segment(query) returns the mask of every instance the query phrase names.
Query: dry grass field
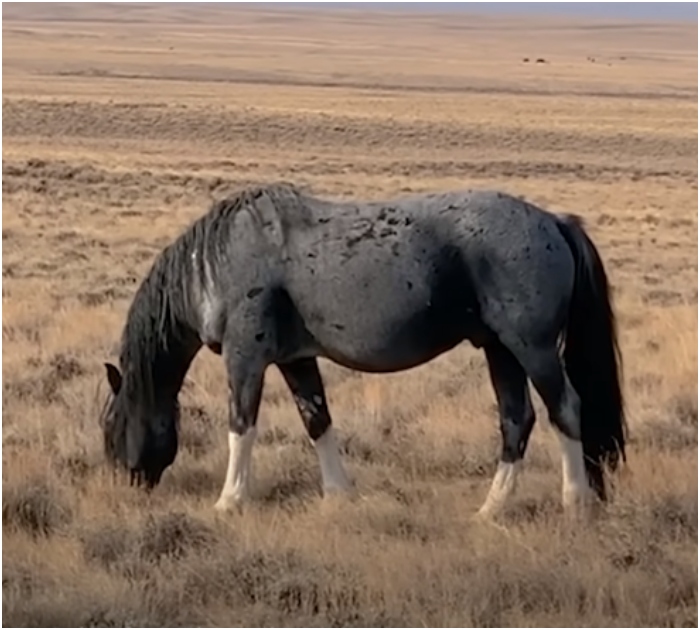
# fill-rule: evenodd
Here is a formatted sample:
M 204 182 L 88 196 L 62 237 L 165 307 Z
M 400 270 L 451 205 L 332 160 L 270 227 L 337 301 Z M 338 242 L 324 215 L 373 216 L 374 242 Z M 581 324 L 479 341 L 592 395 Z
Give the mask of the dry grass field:
M 695 25 L 561 21 L 327 10 L 308 12 L 244 7 L 3 5 L 3 223 L 2 613 L 5 626 L 697 626 L 697 346 L 697 29 Z M 363 375 L 323 362 L 331 409 L 359 495 L 355 501 L 321 501 L 318 463 L 280 376 L 270 368 L 259 423 L 262 435 L 254 452 L 255 500 L 240 513 L 222 516 L 212 509 L 224 478 L 227 459 L 227 386 L 222 362 L 206 349 L 197 358 L 182 390 L 182 442 L 177 460 L 150 497 L 114 479 L 104 467 L 97 413 L 108 391 L 102 361 L 114 361 L 129 300 L 158 252 L 217 198 L 248 182 L 290 180 L 327 196 L 377 198 L 413 191 L 489 186 L 528 197 L 538 205 L 583 215 L 610 273 L 620 327 L 630 439 L 628 463 L 605 510 L 589 525 L 567 526 L 561 510 L 559 448 L 541 407 L 517 497 L 495 525 L 471 521 L 490 484 L 500 448 L 495 402 L 482 354 L 465 345 L 420 368 L 396 375 Z

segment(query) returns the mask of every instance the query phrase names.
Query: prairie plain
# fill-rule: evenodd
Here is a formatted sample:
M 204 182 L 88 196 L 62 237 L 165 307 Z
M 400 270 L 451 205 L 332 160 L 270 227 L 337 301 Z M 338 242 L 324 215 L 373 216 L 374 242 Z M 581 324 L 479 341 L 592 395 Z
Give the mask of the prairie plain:
M 3 624 L 10 626 L 697 626 L 697 25 L 581 21 L 337 9 L 308 10 L 226 5 L 3 4 L 2 342 Z M 476 187 L 506 190 L 553 210 L 580 213 L 601 252 L 613 285 L 624 364 L 624 388 L 630 432 L 628 461 L 603 512 L 588 525 L 568 525 L 561 512 L 559 447 L 536 395 L 538 418 L 518 493 L 507 513 L 493 525 L 470 520 L 488 490 L 500 451 L 495 400 L 482 354 L 466 344 L 420 368 L 394 375 L 362 375 L 324 362 L 322 368 L 346 463 L 361 496 L 352 502 L 321 501 L 317 460 L 278 372 L 269 369 L 254 454 L 255 500 L 239 513 L 222 517 L 212 509 L 224 478 L 227 456 L 227 385 L 222 362 L 206 350 L 197 357 L 182 389 L 181 452 L 149 497 L 114 479 L 104 465 L 98 415 L 107 392 L 103 361 L 114 361 L 129 300 L 159 251 L 218 198 L 248 183 L 288 180 L 330 197 L 382 198 L 413 191 Z

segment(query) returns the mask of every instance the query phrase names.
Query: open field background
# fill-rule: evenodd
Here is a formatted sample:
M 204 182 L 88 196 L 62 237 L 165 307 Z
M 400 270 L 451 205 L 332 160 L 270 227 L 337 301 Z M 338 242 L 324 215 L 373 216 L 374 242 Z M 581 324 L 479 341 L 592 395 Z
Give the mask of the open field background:
M 185 625 L 424 626 L 697 626 L 697 25 L 509 20 L 461 15 L 365 14 L 357 10 L 297 12 L 244 7 L 59 6 L 3 4 L 3 399 L 3 624 L 7 625 L 170 626 Z M 559 451 L 541 408 L 517 499 L 498 527 L 469 521 L 489 487 L 499 449 L 495 403 L 482 355 L 466 345 L 417 370 L 389 376 L 362 375 L 323 363 L 332 411 L 361 500 L 343 504 L 320 501 L 318 464 L 280 377 L 270 369 L 260 420 L 262 436 L 254 454 L 257 501 L 242 513 L 222 518 L 211 510 L 223 481 L 227 457 L 225 372 L 219 360 L 205 351 L 197 358 L 181 395 L 183 443 L 176 463 L 150 498 L 117 483 L 103 469 L 97 410 L 107 391 L 101 362 L 114 359 L 130 297 L 157 253 L 216 198 L 247 182 L 291 180 L 324 195 L 377 198 L 405 192 L 463 187 L 494 187 L 527 196 L 539 205 L 583 215 L 610 271 L 619 318 L 631 439 L 628 465 L 606 512 L 591 526 L 574 532 L 561 520 Z

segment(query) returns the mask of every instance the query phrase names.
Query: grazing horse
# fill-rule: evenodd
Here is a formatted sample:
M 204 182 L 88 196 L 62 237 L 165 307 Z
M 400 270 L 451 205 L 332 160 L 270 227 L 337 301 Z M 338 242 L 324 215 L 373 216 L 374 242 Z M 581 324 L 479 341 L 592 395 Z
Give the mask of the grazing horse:
M 495 191 L 466 191 L 415 195 L 375 202 L 332 201 L 312 196 L 287 183 L 247 188 L 217 203 L 159 255 L 131 303 L 121 341 L 120 368 L 105 363 L 112 392 L 101 417 L 107 457 L 131 472 L 132 483 L 152 488 L 175 458 L 178 445 L 178 393 L 193 358 L 203 345 L 224 356 L 230 389 L 229 465 L 217 508 L 228 509 L 248 496 L 251 457 L 265 369 L 275 363 L 285 379 L 318 456 L 324 494 L 350 489 L 332 426 L 317 358 L 322 356 L 348 368 L 368 372 L 395 372 L 421 365 L 466 340 L 484 350 L 499 409 L 502 444 L 500 463 L 480 514 L 494 515 L 511 495 L 535 420 L 527 379 L 542 399 L 560 442 L 562 457 L 562 502 L 567 509 L 594 495 L 606 500 L 606 469 L 614 470 L 624 456 L 626 427 L 619 377 L 619 353 L 606 273 L 598 253 L 577 217 L 552 214 L 520 199 Z

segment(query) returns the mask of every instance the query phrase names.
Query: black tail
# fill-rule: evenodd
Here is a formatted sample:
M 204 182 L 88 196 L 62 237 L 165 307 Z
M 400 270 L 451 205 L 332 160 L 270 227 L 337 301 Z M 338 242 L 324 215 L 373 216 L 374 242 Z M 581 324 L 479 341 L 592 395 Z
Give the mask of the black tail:
M 572 252 L 576 263 L 576 279 L 570 309 L 565 342 L 564 361 L 569 378 L 581 400 L 581 419 L 582 441 L 586 467 L 591 485 L 601 499 L 605 500 L 605 467 L 614 471 L 625 454 L 626 426 L 620 382 L 621 359 L 617 339 L 615 316 L 611 307 L 609 283 L 603 264 L 596 248 L 586 233 L 579 217 L 569 215 L 558 217 L 558 225 Z

